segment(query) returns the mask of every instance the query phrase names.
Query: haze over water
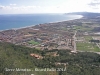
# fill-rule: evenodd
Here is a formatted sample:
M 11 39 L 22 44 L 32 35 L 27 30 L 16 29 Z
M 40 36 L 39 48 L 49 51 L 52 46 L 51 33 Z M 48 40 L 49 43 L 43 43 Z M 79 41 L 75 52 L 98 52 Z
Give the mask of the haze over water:
M 20 14 L 14 15 L 15 14 L 11 15 L 0 15 L 0 30 L 3 30 L 15 28 L 19 28 L 28 26 L 32 26 L 33 24 L 33 26 L 39 24 L 48 23 L 52 22 L 65 21 L 75 19 L 81 18 L 83 16 L 79 15 L 72 15 L 58 14 Z

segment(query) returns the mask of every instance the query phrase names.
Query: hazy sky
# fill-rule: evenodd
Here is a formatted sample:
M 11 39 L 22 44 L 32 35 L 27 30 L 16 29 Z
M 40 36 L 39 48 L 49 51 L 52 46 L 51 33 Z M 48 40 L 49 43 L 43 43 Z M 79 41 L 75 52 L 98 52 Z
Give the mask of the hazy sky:
M 62 13 L 77 12 L 81 11 L 94 12 L 100 12 L 100 0 L 0 0 L 0 14 L 18 14 L 22 13 L 20 14 L 25 13 Z

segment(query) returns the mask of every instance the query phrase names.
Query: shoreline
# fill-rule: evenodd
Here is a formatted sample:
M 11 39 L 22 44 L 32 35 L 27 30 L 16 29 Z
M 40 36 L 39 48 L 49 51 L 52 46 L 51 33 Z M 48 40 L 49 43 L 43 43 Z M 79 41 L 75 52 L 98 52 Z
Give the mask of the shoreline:
M 81 15 L 77 15 L 81 17 L 79 18 L 72 19 L 59 21 L 54 22 L 42 23 L 39 24 L 26 26 L 17 28 L 13 28 L 9 29 L 1 30 L 0 31 L 1 32 L 9 30 L 17 30 L 26 28 L 33 27 L 37 25 L 43 24 L 56 23 L 62 22 L 75 20 L 77 19 L 81 19 L 85 16 Z

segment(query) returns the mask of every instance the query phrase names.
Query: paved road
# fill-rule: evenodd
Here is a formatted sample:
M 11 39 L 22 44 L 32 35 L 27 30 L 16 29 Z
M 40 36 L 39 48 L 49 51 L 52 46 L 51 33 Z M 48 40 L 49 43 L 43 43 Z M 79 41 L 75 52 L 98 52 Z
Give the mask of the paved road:
M 75 33 L 73 37 L 74 41 L 74 51 L 76 51 L 76 35 L 77 31 L 75 31 Z

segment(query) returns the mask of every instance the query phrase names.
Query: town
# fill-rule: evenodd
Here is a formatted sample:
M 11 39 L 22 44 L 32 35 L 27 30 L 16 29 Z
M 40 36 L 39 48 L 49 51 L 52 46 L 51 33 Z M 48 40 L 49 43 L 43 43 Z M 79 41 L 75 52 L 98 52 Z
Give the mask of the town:
M 66 49 L 64 50 L 68 49 L 72 51 L 72 52 L 76 52 L 78 50 L 85 51 L 89 50 L 87 51 L 95 51 L 99 52 L 100 50 L 100 21 L 99 22 L 100 18 L 99 17 L 97 18 L 92 18 L 90 19 L 86 18 L 82 17 L 84 18 L 78 19 L 67 21 L 52 23 L 48 23 L 36 25 L 31 27 L 29 27 L 18 29 L 13 29 L 2 31 L 0 33 L 0 41 L 13 43 L 13 44 L 26 46 L 27 47 L 34 48 L 40 50 L 49 50 L 56 49 L 60 50 L 61 49 Z M 96 29 L 99 28 L 98 30 Z

